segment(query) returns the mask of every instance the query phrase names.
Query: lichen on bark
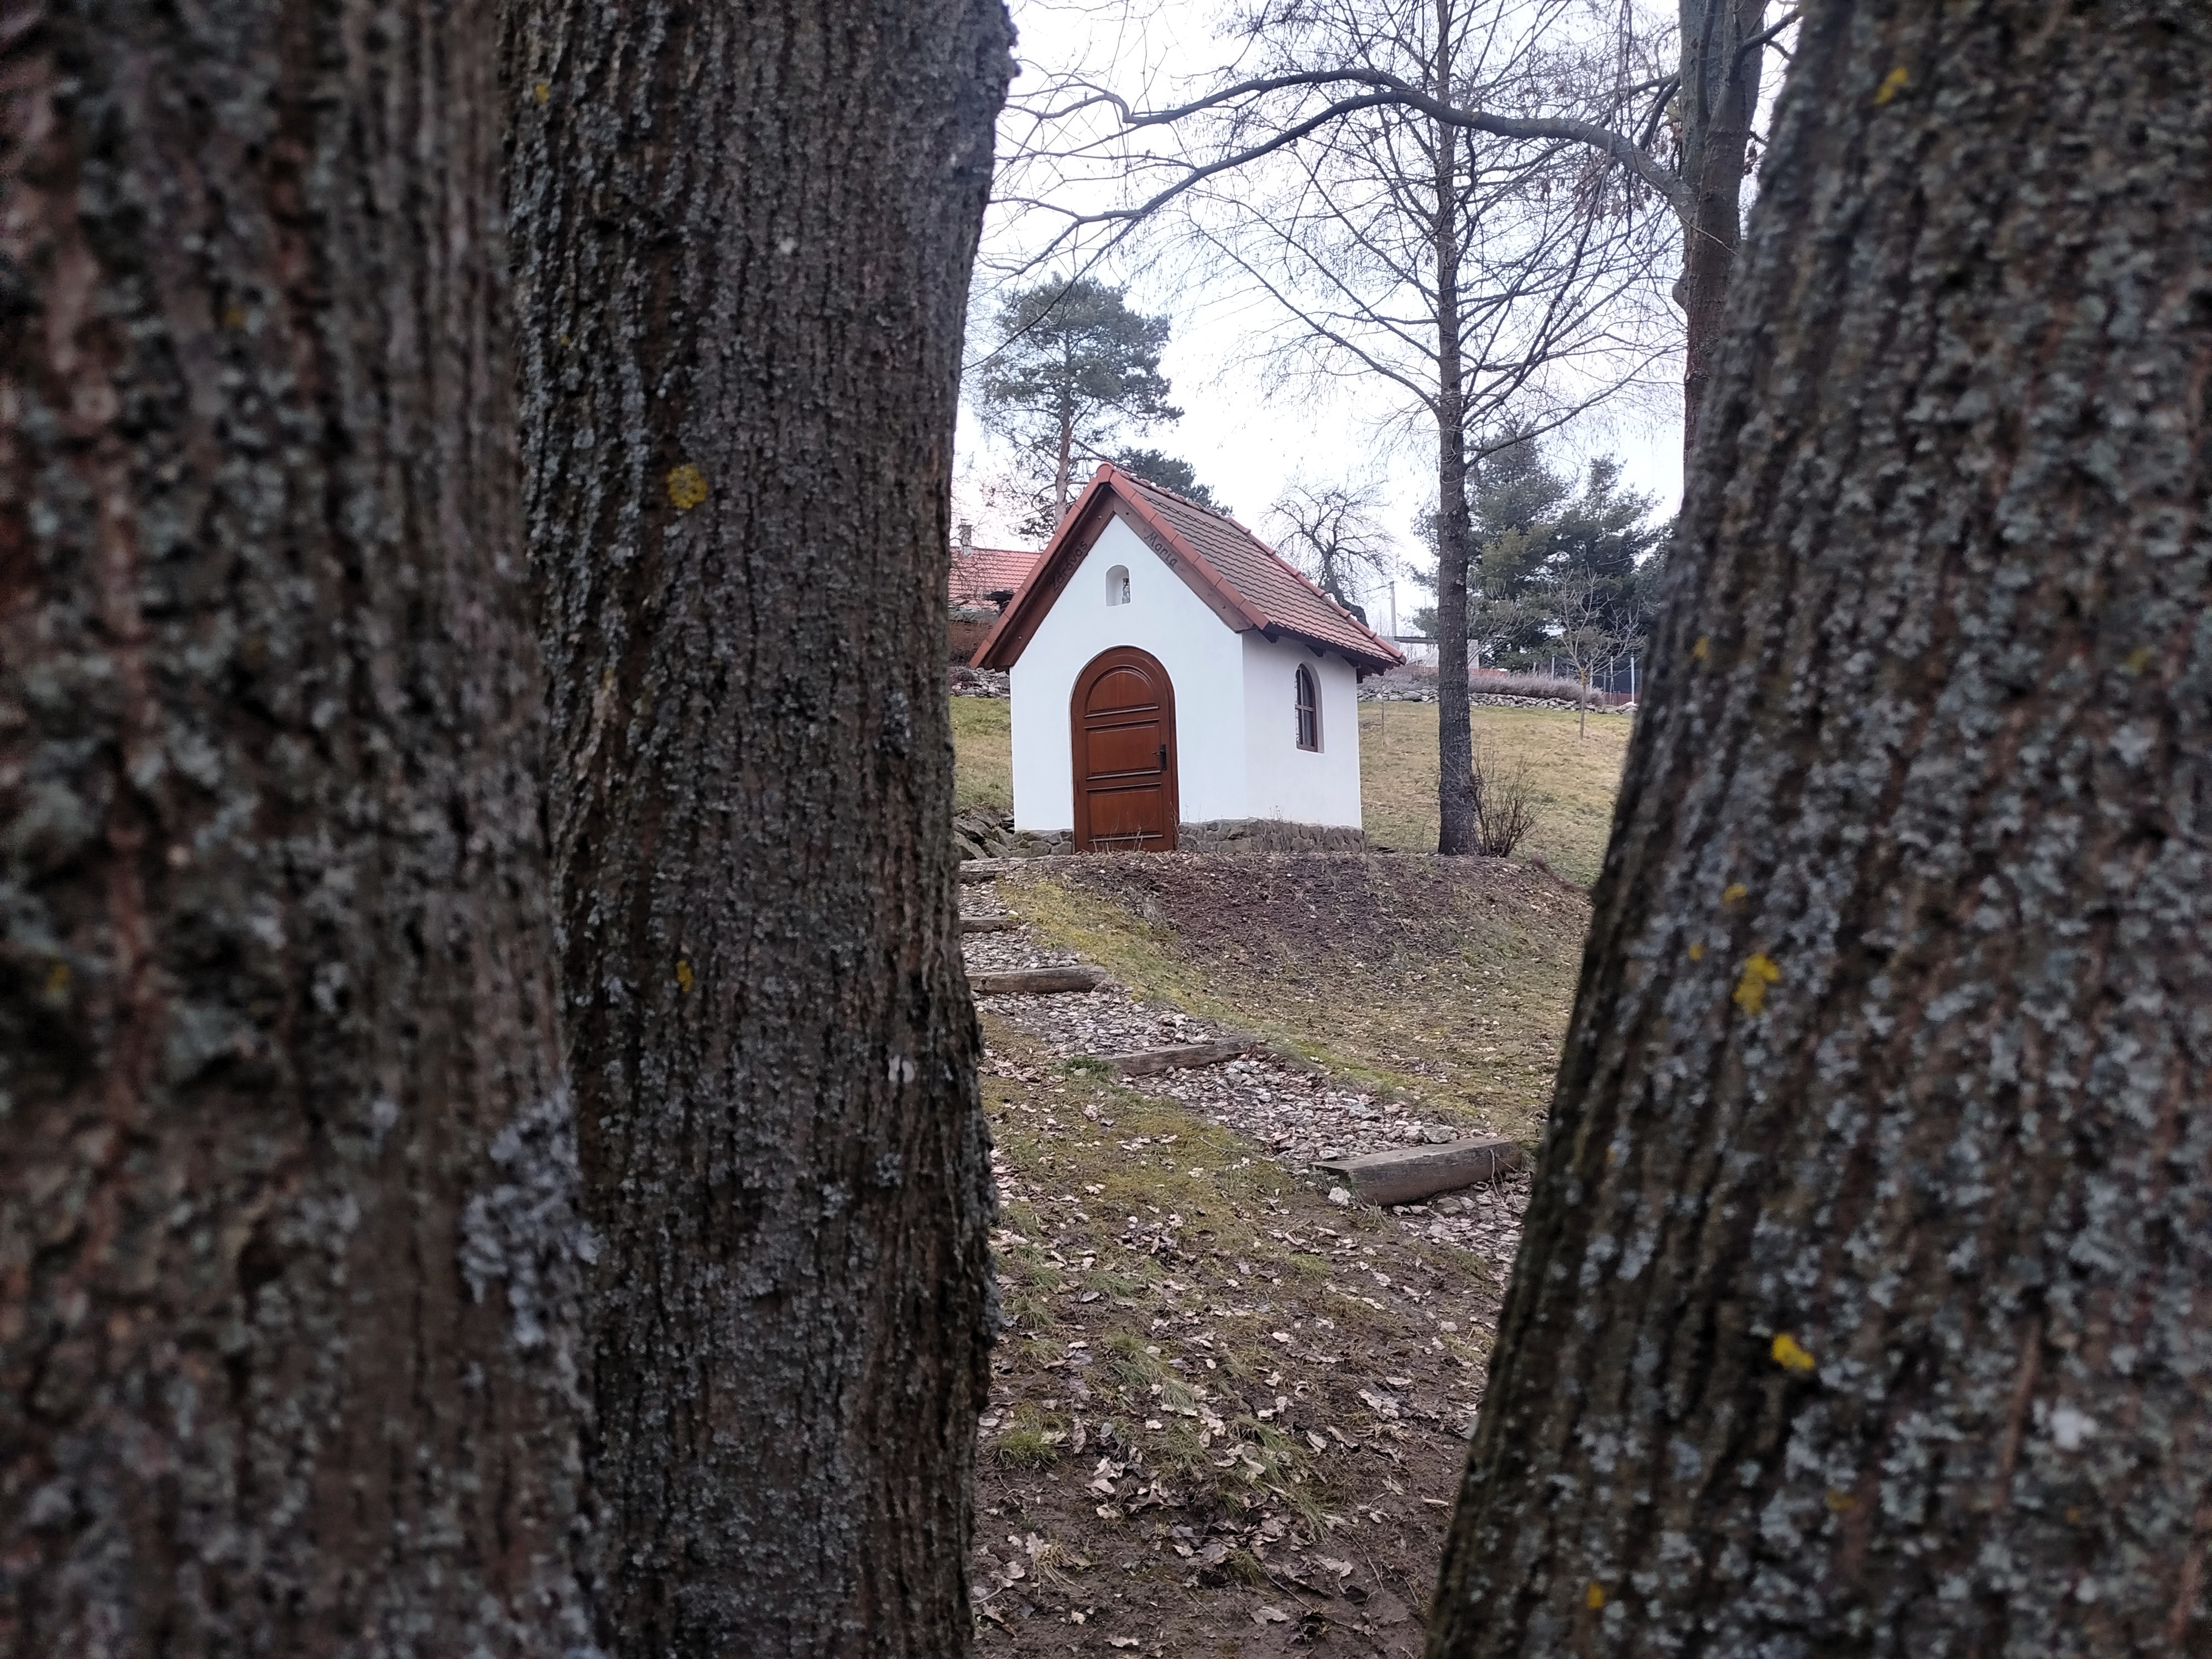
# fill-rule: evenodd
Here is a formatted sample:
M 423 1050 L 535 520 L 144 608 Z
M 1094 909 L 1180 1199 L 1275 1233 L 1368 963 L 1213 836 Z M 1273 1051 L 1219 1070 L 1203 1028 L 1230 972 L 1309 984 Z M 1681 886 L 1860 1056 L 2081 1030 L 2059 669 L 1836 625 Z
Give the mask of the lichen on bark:
M 553 1024 L 550 921 L 537 780 L 538 670 L 520 558 L 498 174 L 495 22 L 488 3 L 55 1 L 0 25 L 6 213 L 0 222 L 0 1651 L 18 1655 L 572 1655 L 591 1642 L 580 1586 L 578 1262 L 557 1244 L 531 1255 L 530 1341 L 505 1300 L 471 1295 L 464 1216 L 509 1179 L 495 1149 L 520 1121 L 566 1110 Z
M 820 8 L 517 0 L 506 20 L 526 504 L 550 679 L 553 825 L 564 1019 L 596 1266 L 593 1476 L 606 1510 L 605 1639 L 621 1654 L 958 1653 L 972 1638 L 964 1577 L 975 1425 L 987 1382 L 988 1159 L 974 1070 L 979 1042 L 957 953 L 942 612 L 950 536 L 948 479 L 965 300 L 1012 38 L 999 0 Z
M 1537 1184 L 1438 1595 L 1432 1653 L 2119 1655 L 2203 1649 L 2212 1423 L 2212 13 L 2189 0 L 2055 7 L 2037 0 L 1822 0 L 1808 7 L 1696 450 L 1653 684 L 1631 753 Z

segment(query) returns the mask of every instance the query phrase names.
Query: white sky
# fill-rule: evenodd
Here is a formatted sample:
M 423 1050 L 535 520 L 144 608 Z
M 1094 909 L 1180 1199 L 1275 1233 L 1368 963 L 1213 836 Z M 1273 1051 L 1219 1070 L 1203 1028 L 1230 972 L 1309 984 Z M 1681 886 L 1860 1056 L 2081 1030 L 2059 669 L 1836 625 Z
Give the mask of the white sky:
M 1389 502 L 1384 517 L 1403 559 L 1420 556 L 1413 524 L 1434 490 L 1434 426 L 1423 422 L 1392 440 L 1379 429 L 1403 404 L 1395 388 L 1350 386 L 1296 399 L 1275 396 L 1243 360 L 1257 330 L 1275 319 L 1264 301 L 1182 283 L 1163 264 L 1146 261 L 1141 246 L 1101 277 L 1128 283 L 1133 307 L 1172 319 L 1173 335 L 1163 362 L 1184 418 L 1128 441 L 1184 458 L 1244 522 L 1264 532 L 1267 507 L 1291 483 L 1379 475 Z M 1021 70 L 1012 95 L 1036 87 L 1045 71 L 1082 66 L 1117 89 L 1164 101 L 1176 78 L 1206 80 L 1225 55 L 1212 27 L 1218 0 L 1144 0 L 1095 6 L 1058 0 L 1012 0 Z M 1677 507 L 1681 486 L 1680 404 L 1650 395 L 1601 408 L 1553 441 L 1555 460 L 1571 465 L 1589 454 L 1618 454 L 1631 487 L 1656 496 L 1662 515 Z M 956 467 L 955 516 L 974 520 L 979 543 L 1019 545 L 1010 522 L 979 503 L 975 480 L 994 467 L 992 447 L 970 408 L 963 405 Z M 976 289 L 986 296 L 995 272 L 1018 260 L 1034 231 L 994 212 L 988 221 Z M 1401 577 L 1396 597 L 1401 619 L 1427 599 L 1424 591 Z M 1378 628 L 1389 623 L 1389 596 L 1377 594 L 1369 613 Z M 1002 127 L 1002 149 L 1011 138 L 1012 117 Z M 975 317 L 977 336 L 986 325 L 987 307 Z M 971 356 L 985 342 L 971 337 Z

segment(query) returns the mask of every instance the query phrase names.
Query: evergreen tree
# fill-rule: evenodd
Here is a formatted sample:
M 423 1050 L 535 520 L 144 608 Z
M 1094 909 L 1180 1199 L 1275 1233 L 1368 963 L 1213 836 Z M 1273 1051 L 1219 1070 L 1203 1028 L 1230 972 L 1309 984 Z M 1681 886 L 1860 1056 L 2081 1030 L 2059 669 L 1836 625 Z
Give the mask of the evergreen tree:
M 1080 459 L 1098 456 L 1122 425 L 1177 421 L 1182 412 L 1167 402 L 1170 385 L 1159 370 L 1159 357 L 1170 335 L 1167 318 L 1145 316 L 1128 308 L 1123 291 L 1088 277 L 1049 283 L 1013 293 L 999 309 L 996 346 L 981 378 L 979 390 L 986 423 L 1012 441 L 1036 488 L 1035 511 L 1023 529 L 1048 534 L 1064 516 L 1073 498 L 1075 465 Z
M 1210 488 L 1199 480 L 1190 462 L 1148 448 L 1128 448 L 1113 457 L 1114 465 L 1123 471 L 1226 515 L 1234 512 L 1232 507 L 1218 498 Z
M 1650 599 L 1661 562 L 1654 556 L 1670 534 L 1670 522 L 1651 523 L 1652 497 L 1623 487 L 1619 459 L 1604 456 L 1591 461 L 1577 493 L 1572 480 L 1547 465 L 1537 438 L 1523 435 L 1490 453 L 1474 470 L 1469 510 L 1474 543 L 1468 600 L 1469 635 L 1484 656 L 1502 667 L 1540 666 L 1559 625 L 1561 598 L 1571 591 L 1585 601 L 1593 580 L 1603 597 L 1604 627 L 1622 637 L 1649 632 Z M 1437 616 L 1432 605 L 1414 613 L 1415 625 L 1433 635 Z M 1433 572 L 1417 572 L 1416 580 L 1434 590 Z

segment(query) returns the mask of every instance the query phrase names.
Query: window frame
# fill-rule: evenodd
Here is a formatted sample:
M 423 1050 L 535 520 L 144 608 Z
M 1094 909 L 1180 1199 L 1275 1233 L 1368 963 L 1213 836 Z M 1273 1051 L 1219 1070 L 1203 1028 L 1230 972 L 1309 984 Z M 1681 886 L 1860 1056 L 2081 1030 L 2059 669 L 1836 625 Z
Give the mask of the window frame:
M 1109 568 L 1106 573 L 1106 604 L 1109 609 L 1130 605 L 1134 596 L 1131 572 L 1126 565 L 1117 564 Z
M 1309 665 L 1299 663 L 1294 671 L 1294 700 L 1297 746 L 1302 752 L 1321 753 L 1322 744 L 1321 690 L 1318 678 Z

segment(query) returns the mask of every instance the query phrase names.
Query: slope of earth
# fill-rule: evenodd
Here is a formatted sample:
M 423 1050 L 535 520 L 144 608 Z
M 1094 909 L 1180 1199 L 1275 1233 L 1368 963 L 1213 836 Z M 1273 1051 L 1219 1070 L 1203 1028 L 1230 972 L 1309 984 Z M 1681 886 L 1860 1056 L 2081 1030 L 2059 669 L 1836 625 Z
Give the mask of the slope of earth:
M 1231 857 L 1151 856 L 1039 860 L 963 890 L 964 914 L 1022 922 L 965 940 L 974 973 L 1089 961 L 1121 979 L 1085 994 L 983 996 L 984 1085 L 1001 1208 L 994 1243 L 1004 1322 L 981 1439 L 973 1585 L 981 1654 L 1416 1655 L 1528 1190 L 1525 1176 L 1383 1212 L 1314 1175 L 1314 1160 L 1486 1128 L 1530 1134 L 1555 1056 L 1587 907 L 1579 890 L 1513 864 L 1379 856 Z M 1237 1035 L 1273 1040 L 1234 1062 L 1121 1080 L 1101 1058 Z M 1403 1087 L 1347 1056 L 1387 1054 Z
M 981 1439 L 973 1585 L 982 1655 L 1141 1654 L 1160 1659 L 1288 1653 L 1416 1655 L 1491 1340 L 1503 1270 L 1447 1242 L 1442 1205 L 1386 1213 L 1336 1203 L 1267 1156 L 1263 1147 L 1161 1095 L 1139 1093 L 1080 1063 L 1061 1062 L 994 1004 L 1044 999 L 988 1000 L 984 1095 L 995 1139 L 1001 1211 L 994 1239 L 1004 1317 Z M 1521 1194 L 1497 1190 L 1445 1200 L 1460 1215 L 1490 1211 L 1516 1231 Z
M 1150 854 L 1041 860 L 1001 885 L 1006 902 L 1036 938 L 1103 968 L 1141 997 L 1273 1043 L 1386 1099 L 1415 1099 L 1431 1118 L 1534 1145 L 1563 1042 L 1589 914 L 1583 890 L 1515 861 L 1394 854 L 1219 856 Z
M 1632 721 L 1625 715 L 1592 713 L 1585 736 L 1577 736 L 1577 716 L 1570 711 L 1477 706 L 1471 711 L 1475 739 L 1508 769 L 1524 764 L 1535 814 L 1534 827 L 1519 850 L 1585 887 L 1594 883 L 1601 863 Z M 1404 850 L 1434 851 L 1437 832 L 1437 708 L 1432 703 L 1376 702 L 1359 704 L 1364 824 L 1373 843 Z

